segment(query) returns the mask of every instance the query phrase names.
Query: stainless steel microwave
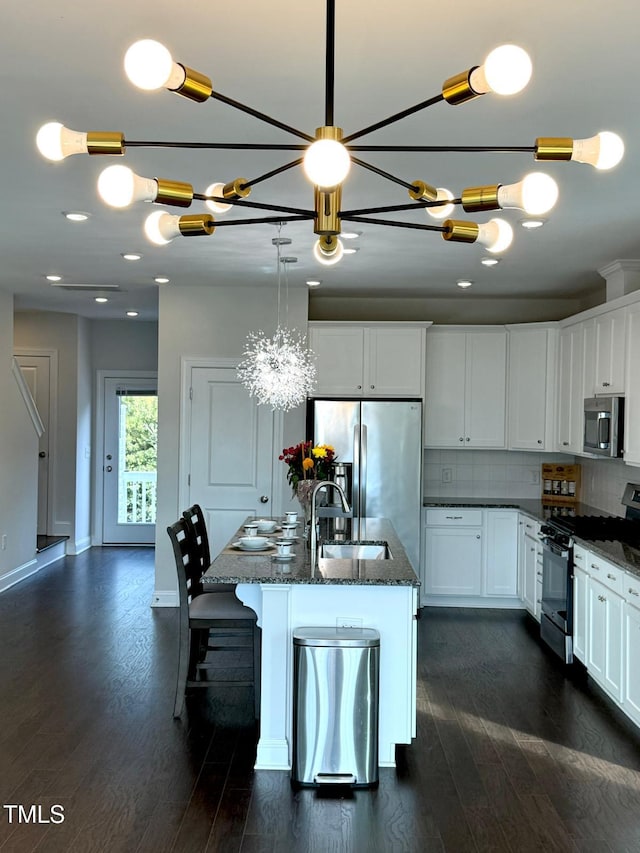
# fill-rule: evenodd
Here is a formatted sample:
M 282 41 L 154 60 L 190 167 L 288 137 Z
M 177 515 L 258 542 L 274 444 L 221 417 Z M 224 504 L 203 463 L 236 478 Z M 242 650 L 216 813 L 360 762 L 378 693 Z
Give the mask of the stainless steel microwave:
M 591 454 L 611 458 L 623 457 L 624 405 L 624 397 L 599 397 L 585 399 L 584 404 L 584 431 L 583 452 Z

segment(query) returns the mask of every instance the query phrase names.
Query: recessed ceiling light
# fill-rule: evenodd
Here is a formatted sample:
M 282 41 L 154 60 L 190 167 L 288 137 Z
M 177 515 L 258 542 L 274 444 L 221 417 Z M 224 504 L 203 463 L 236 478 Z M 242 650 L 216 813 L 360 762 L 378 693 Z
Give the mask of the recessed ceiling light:
M 484 257 L 480 260 L 482 264 L 488 267 L 494 266 L 498 264 L 501 258 L 491 257 Z
M 344 254 L 353 254 L 359 251 L 359 247 L 347 247 L 349 248 L 344 248 Z
M 522 227 L 529 230 L 538 228 L 543 226 L 546 220 L 542 219 L 524 219 L 519 221 Z
M 132 261 L 136 261 L 140 260 L 143 256 L 138 253 L 126 252 L 128 253 L 122 253 L 121 255 L 125 260 Z
M 308 287 L 312 288 L 319 287 L 321 283 L 321 280 L 309 280 L 305 283 L 309 286 Z
M 47 275 L 45 276 L 46 280 L 47 280 L 51 282 L 58 282 L 62 280 L 62 277 L 58 275 L 50 274 L 52 275 Z
M 98 303 L 106 303 L 109 301 L 107 297 L 95 297 L 95 301 Z
M 154 281 L 158 284 L 164 284 L 169 283 L 170 279 L 168 277 L 162 276 L 158 276 L 154 278 Z
M 79 211 L 62 211 L 62 215 L 67 219 L 74 222 L 79 222 L 86 221 L 90 216 L 90 214 L 85 212 Z
M 457 285 L 462 288 L 467 288 L 471 286 L 472 286 L 473 282 L 470 280 L 459 280 L 458 282 L 457 280 Z
M 342 231 L 339 236 L 343 239 L 355 239 L 362 236 L 362 232 L 355 231 L 351 232 L 347 231 L 347 232 Z
M 139 314 L 139 312 L 134 310 L 131 310 L 126 312 L 126 316 L 131 317 L 137 317 Z

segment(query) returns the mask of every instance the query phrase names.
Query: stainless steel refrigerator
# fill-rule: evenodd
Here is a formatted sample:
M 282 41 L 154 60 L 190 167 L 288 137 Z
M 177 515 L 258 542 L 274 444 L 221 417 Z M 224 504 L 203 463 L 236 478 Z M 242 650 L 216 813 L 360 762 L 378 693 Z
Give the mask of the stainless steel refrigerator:
M 351 464 L 351 493 L 348 497 L 355 517 L 385 517 L 391 521 L 417 574 L 419 574 L 422 491 L 422 401 L 418 399 L 389 400 L 315 399 L 309 401 L 308 416 L 308 437 L 313 437 L 314 443 L 333 445 L 339 462 Z

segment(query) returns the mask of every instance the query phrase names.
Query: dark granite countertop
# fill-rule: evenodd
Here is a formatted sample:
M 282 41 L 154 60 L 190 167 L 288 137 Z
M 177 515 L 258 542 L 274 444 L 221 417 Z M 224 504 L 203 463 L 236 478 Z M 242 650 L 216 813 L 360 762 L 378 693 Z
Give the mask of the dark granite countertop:
M 354 536 L 355 522 L 350 519 L 339 519 L 341 530 L 336 534 L 336 519 L 322 518 L 320 528 L 320 540 L 339 540 L 346 543 L 355 539 L 388 543 L 393 558 L 385 560 L 318 559 L 316 567 L 312 570 L 309 550 L 303 538 L 298 539 L 294 547 L 293 559 L 286 561 L 270 552 L 251 553 L 244 551 L 231 552 L 228 546 L 217 556 L 203 577 L 203 584 L 229 583 L 288 584 L 320 584 L 402 586 L 419 586 L 420 582 L 390 521 L 383 518 L 362 518 L 359 534 Z M 240 528 L 228 544 L 235 542 L 242 534 Z

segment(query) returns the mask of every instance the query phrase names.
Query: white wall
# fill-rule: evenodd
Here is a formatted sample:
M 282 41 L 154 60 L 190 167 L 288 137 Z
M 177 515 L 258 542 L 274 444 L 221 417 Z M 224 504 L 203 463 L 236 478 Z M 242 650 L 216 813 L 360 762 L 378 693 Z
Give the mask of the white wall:
M 92 380 L 91 357 L 91 322 L 83 318 L 78 318 L 77 357 L 78 372 L 77 379 L 77 428 L 75 461 L 76 475 L 74 541 L 67 544 L 67 553 L 76 554 L 91 546 L 90 530 L 91 508 L 91 446 L 92 424 Z
M 121 370 L 156 371 L 158 363 L 158 324 L 155 322 L 132 320 L 91 320 L 91 362 L 94 373 L 99 370 Z
M 267 334 L 274 333 L 277 320 L 277 287 L 261 285 L 254 288 L 212 287 L 185 287 L 173 286 L 159 290 L 159 356 L 158 369 L 159 411 L 158 496 L 156 540 L 156 596 L 160 598 L 175 592 L 176 586 L 175 564 L 166 529 L 179 515 L 183 508 L 178 505 L 180 385 L 181 379 L 181 357 L 226 358 L 242 358 L 247 332 L 261 329 Z M 307 291 L 300 288 L 289 287 L 289 326 L 306 332 L 307 318 Z M 284 416 L 284 446 L 302 440 L 304 436 L 304 406 Z M 286 480 L 286 470 L 283 464 L 281 485 L 283 497 L 289 501 L 290 493 Z
M 0 591 L 35 567 L 37 519 L 37 465 L 38 439 L 12 373 L 13 343 L 13 296 L 0 290 L 0 407 L 0 537 L 6 535 L 6 549 L 0 549 Z

